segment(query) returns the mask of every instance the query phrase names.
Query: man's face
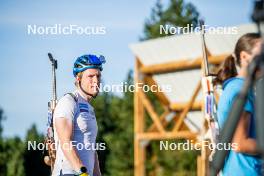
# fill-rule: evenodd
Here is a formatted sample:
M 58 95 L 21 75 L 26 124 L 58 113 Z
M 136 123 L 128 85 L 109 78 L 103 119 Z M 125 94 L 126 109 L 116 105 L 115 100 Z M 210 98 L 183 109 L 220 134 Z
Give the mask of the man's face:
M 93 94 L 91 95 L 96 96 L 98 94 L 99 90 L 101 75 L 101 74 L 100 70 L 96 69 L 88 69 L 84 71 L 81 79 L 81 85 L 84 90 L 90 94 Z

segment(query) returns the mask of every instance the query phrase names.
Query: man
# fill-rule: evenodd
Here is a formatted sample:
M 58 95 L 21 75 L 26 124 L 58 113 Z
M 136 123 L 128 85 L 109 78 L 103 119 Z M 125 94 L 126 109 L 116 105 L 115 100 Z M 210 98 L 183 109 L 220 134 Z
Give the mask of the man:
M 84 55 L 77 58 L 74 64 L 73 72 L 75 79 L 76 90 L 72 94 L 67 94 L 60 99 L 55 109 L 53 121 L 54 125 L 54 135 L 57 151 L 54 169 L 52 175 L 55 176 L 71 176 L 75 175 L 88 176 L 101 176 L 97 154 L 93 146 L 95 145 L 97 133 L 97 124 L 93 108 L 89 103 L 91 99 L 96 97 L 99 91 L 101 73 L 102 69 L 102 64 L 106 62 L 103 56 L 98 57 L 94 55 Z

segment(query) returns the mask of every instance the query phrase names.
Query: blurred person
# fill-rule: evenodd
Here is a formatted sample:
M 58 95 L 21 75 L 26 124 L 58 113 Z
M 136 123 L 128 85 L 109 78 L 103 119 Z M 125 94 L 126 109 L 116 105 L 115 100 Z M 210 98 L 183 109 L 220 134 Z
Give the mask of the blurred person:
M 221 67 L 214 82 L 216 84 L 221 84 L 223 89 L 222 93 L 219 100 L 217 114 L 220 127 L 222 129 L 226 121 L 234 100 L 242 88 L 244 83 L 244 79 L 247 75 L 247 70 L 248 66 L 252 61 L 256 55 L 260 54 L 262 41 L 260 35 L 256 33 L 247 33 L 239 38 L 236 44 L 235 48 L 234 53 L 227 57 Z M 249 90 L 246 102 L 236 130 L 235 131 L 232 141 L 232 143 L 236 144 L 236 147 L 231 150 L 225 160 L 225 163 L 221 174 L 225 176 L 235 175 L 242 176 L 255 176 L 262 175 L 261 170 L 262 161 L 257 150 L 256 139 L 255 112 L 254 105 L 255 97 L 253 90 Z

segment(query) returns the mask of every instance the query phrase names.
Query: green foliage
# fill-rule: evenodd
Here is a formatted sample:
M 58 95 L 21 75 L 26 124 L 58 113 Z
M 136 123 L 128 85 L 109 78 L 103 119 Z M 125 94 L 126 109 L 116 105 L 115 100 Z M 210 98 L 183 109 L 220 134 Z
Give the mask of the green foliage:
M 1 139 L 1 146 L 0 159 L 1 157 L 0 164 L 0 175 L 3 176 L 10 175 L 14 175 L 15 173 L 23 173 L 23 171 L 21 172 L 21 163 L 19 163 L 18 159 L 20 158 L 21 154 L 21 150 L 15 150 L 16 146 L 19 148 L 21 145 L 21 141 L 17 138 L 11 138 L 13 139 L 5 140 Z M 16 168 L 11 168 L 14 167 Z
M 106 142 L 107 146 L 107 152 L 103 151 L 99 151 L 99 158 L 104 155 L 105 160 L 100 160 L 101 169 L 102 167 L 105 175 L 126 176 L 133 175 L 133 93 L 127 91 L 122 97 L 116 96 L 106 93 L 103 94 L 94 101 L 93 104 L 96 110 L 96 114 L 99 128 L 98 140 Z M 132 71 L 130 71 L 125 82 L 129 85 L 133 84 Z M 103 167 L 102 166 L 102 162 L 106 161 L 105 162 Z
M 23 164 L 26 176 L 35 176 L 36 174 L 40 176 L 45 176 L 49 175 L 50 171 L 50 168 L 46 165 L 45 164 L 43 158 L 43 150 L 41 150 L 41 147 L 36 149 L 30 148 L 29 147 L 28 142 L 36 142 L 36 144 L 43 143 L 44 141 L 44 136 L 38 132 L 36 127 L 37 126 L 33 125 L 32 126 L 27 132 L 25 143 L 24 147 L 23 158 L 24 163 Z
M 45 176 L 49 175 L 49 167 L 44 165 L 42 151 L 40 150 L 27 150 L 27 141 L 36 141 L 37 144 L 43 142 L 43 135 L 38 133 L 35 124 L 28 130 L 25 142 L 18 137 L 8 138 L 0 138 L 0 176 L 29 176 L 34 175 Z M 3 110 L 1 110 L 0 117 L 0 125 L 3 118 Z
M 23 151 L 24 145 L 23 141 L 20 140 L 20 138 L 16 137 L 7 140 L 5 145 L 6 149 L 6 160 L 3 160 L 6 162 L 7 170 L 6 175 L 9 176 L 13 176 L 17 175 L 20 176 L 24 176 L 25 174 L 23 164 Z
M 21 139 L 17 137 L 6 139 L 3 138 L 1 133 L 3 129 L 2 125 L 2 121 L 6 118 L 4 116 L 4 112 L 2 108 L 0 108 L 0 129 L 1 127 L 0 136 L 0 176 L 24 176 L 23 157 L 23 150 L 24 144 L 22 140 L 21 142 Z
M 189 24 L 193 24 L 193 27 L 197 26 L 199 14 L 194 6 L 190 3 L 185 3 L 184 0 L 170 0 L 168 7 L 165 9 L 160 0 L 158 0 L 154 8 L 152 9 L 150 18 L 146 20 L 144 27 L 144 37 L 141 38 L 141 40 L 154 39 L 152 38 L 162 37 L 168 35 L 172 35 L 171 33 L 167 34 L 163 33 L 160 33 L 160 25 L 164 26 L 166 25 L 176 27 L 184 27 L 188 25 Z
M 2 121 L 6 119 L 5 118 L 4 113 L 2 108 L 0 108 L 0 138 L 2 138 L 2 132 L 3 130 Z

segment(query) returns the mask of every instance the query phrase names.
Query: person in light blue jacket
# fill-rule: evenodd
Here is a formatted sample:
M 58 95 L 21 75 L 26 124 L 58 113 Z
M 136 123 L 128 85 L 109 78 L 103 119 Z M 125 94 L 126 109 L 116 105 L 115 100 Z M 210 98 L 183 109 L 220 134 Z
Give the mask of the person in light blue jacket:
M 256 33 L 248 33 L 239 38 L 236 44 L 235 49 L 233 54 L 227 57 L 218 72 L 213 84 L 221 84 L 223 89 L 222 93 L 219 100 L 217 113 L 220 129 L 222 129 L 226 122 L 234 100 L 242 88 L 244 83 L 244 79 L 247 75 L 247 68 L 256 55 L 260 53 L 261 49 L 261 45 L 262 41 L 260 35 Z M 224 166 L 221 172 L 223 176 L 257 176 L 262 175 L 262 161 L 259 154 L 257 150 L 256 141 L 256 135 L 255 116 L 254 103 L 255 97 L 253 90 L 248 91 L 248 97 L 241 116 L 237 127 L 233 136 L 232 143 L 236 144 L 236 147 L 230 151 L 227 157 L 226 157 Z

